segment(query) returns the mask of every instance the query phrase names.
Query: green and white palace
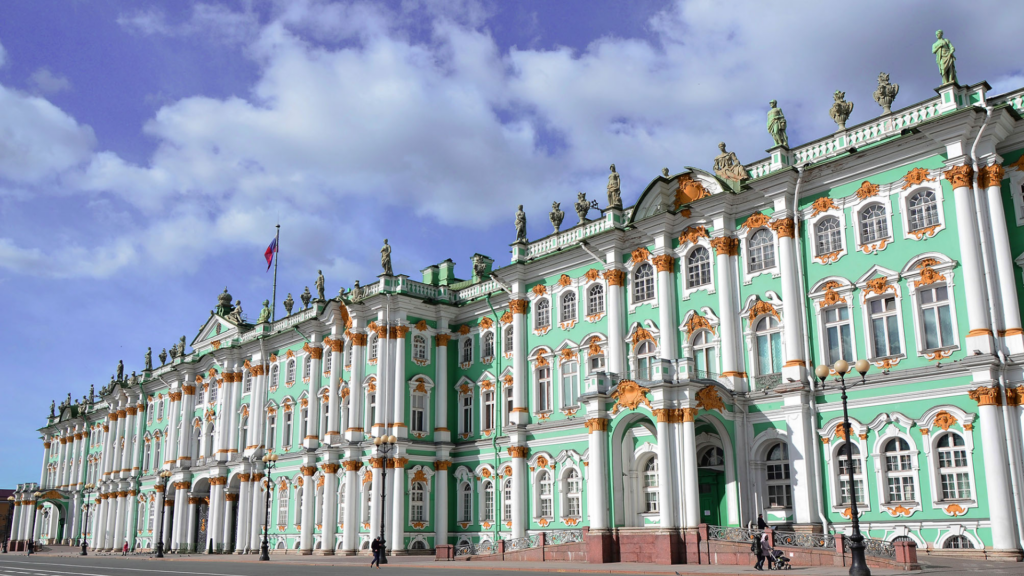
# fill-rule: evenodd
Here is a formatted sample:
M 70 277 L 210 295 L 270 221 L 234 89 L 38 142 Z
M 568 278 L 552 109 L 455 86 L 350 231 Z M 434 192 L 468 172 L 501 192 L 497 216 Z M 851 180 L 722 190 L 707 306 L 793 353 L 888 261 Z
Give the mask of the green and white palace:
M 663 171 L 641 189 L 633 206 L 609 206 L 544 238 L 512 243 L 512 262 L 496 269 L 488 256 L 475 255 L 469 279 L 458 279 L 451 259 L 424 268 L 420 280 L 396 273 L 334 298 L 318 296 L 278 320 L 251 323 L 235 310 L 226 290 L 191 345 L 74 403 L 66 402 L 41 427 L 41 478 L 18 488 L 14 538 L 77 544 L 84 538 L 97 550 L 155 548 L 159 538 L 168 552 L 256 553 L 267 514 L 272 551 L 308 554 L 357 554 L 383 529 L 391 553 L 428 553 L 443 545 L 471 550 L 544 532 L 563 541 L 586 540 L 591 559 L 647 560 L 659 550 L 676 550 L 699 525 L 747 527 L 761 514 L 772 527 L 793 532 L 851 533 L 851 497 L 858 500 L 860 526 L 871 540 L 913 541 L 920 552 L 1016 557 L 1024 535 L 1022 266 L 1024 262 L 1024 89 L 995 97 L 986 83 L 964 86 L 951 81 L 935 97 L 799 146 L 776 145 L 765 160 L 730 166 L 723 146 L 722 170 Z M 869 360 L 867 377 L 848 372 L 850 429 L 843 427 L 838 373 L 819 382 L 814 368 L 841 360 Z M 392 453 L 380 457 L 373 438 L 397 436 Z M 618 174 L 611 174 L 608 195 L 618 194 Z M 280 457 L 268 475 L 263 455 Z

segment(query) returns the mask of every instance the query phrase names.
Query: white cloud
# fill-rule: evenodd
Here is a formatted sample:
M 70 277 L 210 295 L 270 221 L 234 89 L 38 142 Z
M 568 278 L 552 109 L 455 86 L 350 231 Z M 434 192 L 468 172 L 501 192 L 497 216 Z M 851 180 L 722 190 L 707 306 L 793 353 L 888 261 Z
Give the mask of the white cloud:
M 43 98 L 32 96 L 0 85 L 0 178 L 19 183 L 38 183 L 51 180 L 89 159 L 96 144 L 95 137 L 91 128 L 81 125 L 72 117 Z
M 137 11 L 131 14 L 123 14 L 117 18 L 117 23 L 125 29 L 142 35 L 181 36 L 202 35 L 213 41 L 228 44 L 236 44 L 251 40 L 258 30 L 259 24 L 256 14 L 248 10 L 236 12 L 221 4 L 198 3 L 194 5 L 188 19 L 180 23 L 168 22 L 166 14 L 159 9 L 151 8 Z
M 5 65 L 6 61 L 6 52 L 1 43 L 0 46 L 0 68 L 1 68 Z
M 41 93 L 55 93 L 71 89 L 71 83 L 65 76 L 58 74 L 54 74 L 48 69 L 44 67 L 36 70 L 29 78 L 30 84 L 34 86 L 37 91 Z

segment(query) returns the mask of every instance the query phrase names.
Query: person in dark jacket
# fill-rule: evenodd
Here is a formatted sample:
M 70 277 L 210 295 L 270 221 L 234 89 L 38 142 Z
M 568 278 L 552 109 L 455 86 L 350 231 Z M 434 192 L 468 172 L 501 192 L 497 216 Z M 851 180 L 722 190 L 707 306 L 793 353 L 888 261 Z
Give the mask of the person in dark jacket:
M 371 546 L 371 550 L 373 555 L 373 559 L 371 562 L 370 567 L 373 567 L 375 563 L 380 570 L 380 556 L 382 552 L 380 538 L 378 537 L 372 541 Z
M 762 534 L 758 551 L 758 560 L 754 568 L 762 572 L 765 559 L 770 556 L 771 549 L 768 540 L 768 534 Z M 771 569 L 771 562 L 769 559 L 769 569 Z
M 758 515 L 757 526 L 758 530 L 762 530 L 761 531 L 765 530 L 768 526 L 766 522 L 763 518 L 763 517 L 762 513 Z

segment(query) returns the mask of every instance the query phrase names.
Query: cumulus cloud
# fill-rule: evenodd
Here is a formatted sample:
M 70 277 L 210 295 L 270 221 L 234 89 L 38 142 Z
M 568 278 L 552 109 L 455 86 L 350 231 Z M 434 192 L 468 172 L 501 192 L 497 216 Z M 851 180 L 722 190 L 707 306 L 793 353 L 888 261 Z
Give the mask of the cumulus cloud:
M 709 0 L 673 3 L 650 18 L 647 38 L 599 37 L 581 48 L 524 49 L 499 46 L 487 27 L 494 14 L 477 3 L 406 2 L 393 11 L 372 3 L 335 4 L 306 0 L 276 4 L 262 19 L 250 10 L 233 11 L 218 4 L 198 4 L 184 22 L 171 22 L 160 12 L 144 11 L 121 17 L 120 25 L 136 33 L 158 36 L 200 35 L 240 45 L 260 70 L 248 94 L 219 98 L 197 95 L 164 104 L 142 128 L 158 145 L 146 163 L 131 163 L 111 151 L 98 150 L 90 129 L 43 100 L 0 87 L 0 134 L 9 125 L 30 145 L 19 159 L 0 154 L 0 176 L 15 182 L 38 183 L 48 175 L 61 175 L 61 193 L 109 194 L 131 208 L 138 225 L 75 256 L 97 264 L 88 271 L 67 262 L 63 274 L 111 274 L 131 262 L 174 271 L 191 270 L 231 248 L 266 246 L 266 232 L 280 215 L 310 258 L 324 259 L 324 242 L 341 234 L 356 240 L 376 231 L 374 213 L 355 219 L 336 207 L 382 212 L 401 209 L 432 223 L 489 229 L 523 202 L 535 223 L 552 199 L 572 200 L 579 189 L 603 201 L 607 164 L 618 164 L 629 202 L 662 167 L 709 166 L 722 139 L 748 163 L 762 156 L 772 142 L 764 127 L 768 99 L 778 99 L 789 120 L 791 142 L 799 143 L 835 130 L 827 111 L 836 88 L 857 104 L 850 124 L 876 116 L 879 110 L 870 97 L 878 71 L 887 71 L 902 87 L 897 106 L 929 97 L 939 80 L 930 51 L 933 30 L 941 25 L 941 10 L 924 14 L 905 4 L 888 4 L 888 21 L 911 22 L 897 35 L 876 35 L 871 42 L 844 43 L 834 27 L 810 24 L 834 21 L 833 8 L 806 1 L 795 11 L 781 11 L 775 3 L 743 2 L 728 10 Z M 992 55 L 1021 47 L 1012 22 L 956 10 L 959 32 L 946 30 L 957 47 L 962 82 L 975 82 L 990 74 L 1017 81 Z M 54 275 L 37 249 L 7 239 L 0 249 L 0 266 Z M 843 30 L 876 30 L 879 25 L 877 6 L 844 12 Z M 339 259 L 331 266 L 356 266 Z M 990 34 L 967 34 L 984 27 Z
M 29 82 L 38 92 L 48 94 L 55 93 L 71 89 L 71 83 L 65 76 L 53 73 L 48 69 L 44 67 L 36 70 L 29 78 Z

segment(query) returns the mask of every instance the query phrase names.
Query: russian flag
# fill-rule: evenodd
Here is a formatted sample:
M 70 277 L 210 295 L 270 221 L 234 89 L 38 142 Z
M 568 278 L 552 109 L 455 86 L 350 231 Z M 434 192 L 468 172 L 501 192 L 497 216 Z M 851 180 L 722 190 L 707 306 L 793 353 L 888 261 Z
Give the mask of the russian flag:
M 278 241 L 276 235 L 274 239 L 269 245 L 265 252 L 265 257 L 268 263 L 267 270 L 268 272 L 273 261 L 274 255 L 278 250 Z

